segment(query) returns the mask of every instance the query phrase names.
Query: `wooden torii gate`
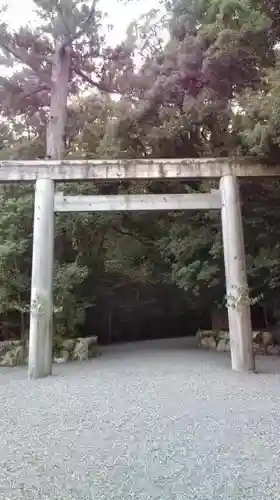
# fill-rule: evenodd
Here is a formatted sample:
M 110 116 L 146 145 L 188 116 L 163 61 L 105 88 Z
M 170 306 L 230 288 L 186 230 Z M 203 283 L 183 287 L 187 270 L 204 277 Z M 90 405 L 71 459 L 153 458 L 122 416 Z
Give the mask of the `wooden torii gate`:
M 236 306 L 228 308 L 232 370 L 253 372 L 255 368 L 252 344 L 252 330 L 249 302 L 240 300 L 240 296 L 248 290 L 246 271 L 243 233 L 237 177 L 280 177 L 280 167 L 268 166 L 243 159 L 202 159 L 140 159 L 134 160 L 46 161 L 0 162 L 0 183 L 18 182 L 23 183 L 35 182 L 35 194 L 30 320 L 28 378 L 39 378 L 51 375 L 52 371 L 53 302 L 52 293 L 54 241 L 54 212 L 70 212 L 163 210 L 214 209 L 221 211 L 227 297 L 231 297 Z M 55 184 L 60 182 L 79 181 L 93 181 L 97 183 L 121 180 L 180 180 L 203 179 L 220 179 L 220 189 L 203 194 L 130 195 L 92 196 L 64 196 L 62 192 L 55 194 Z

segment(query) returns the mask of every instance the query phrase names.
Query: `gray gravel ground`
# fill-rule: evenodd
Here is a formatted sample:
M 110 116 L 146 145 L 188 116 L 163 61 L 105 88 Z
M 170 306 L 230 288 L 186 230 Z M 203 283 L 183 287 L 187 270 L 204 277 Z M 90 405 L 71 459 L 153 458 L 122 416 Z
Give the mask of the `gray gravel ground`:
M 54 377 L 35 381 L 27 381 L 25 368 L 0 369 L 0 499 L 69 500 L 112 500 L 232 500 L 280 500 L 280 358 L 258 359 L 258 367 L 263 373 L 246 375 L 231 372 L 228 357 L 220 354 L 191 350 L 185 340 L 175 340 L 126 345 L 106 349 L 102 357 L 89 362 L 54 366 Z

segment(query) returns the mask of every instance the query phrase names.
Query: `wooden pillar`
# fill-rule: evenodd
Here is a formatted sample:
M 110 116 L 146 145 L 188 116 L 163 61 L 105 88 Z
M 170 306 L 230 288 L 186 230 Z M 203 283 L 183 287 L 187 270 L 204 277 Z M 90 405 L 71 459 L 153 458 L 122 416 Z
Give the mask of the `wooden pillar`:
M 39 378 L 51 375 L 52 371 L 52 341 L 53 319 L 52 285 L 53 269 L 54 237 L 54 181 L 50 179 L 37 179 L 36 184 L 34 211 L 33 242 L 32 274 L 31 293 L 30 322 L 28 372 L 29 378 Z
M 224 252 L 226 283 L 230 339 L 232 369 L 239 371 L 255 371 L 255 363 L 252 342 L 252 330 L 250 305 L 248 302 L 248 288 L 246 268 L 244 242 L 241 211 L 240 205 L 238 184 L 235 176 L 231 175 L 226 175 L 221 178 L 220 185 L 222 208 L 222 225 Z

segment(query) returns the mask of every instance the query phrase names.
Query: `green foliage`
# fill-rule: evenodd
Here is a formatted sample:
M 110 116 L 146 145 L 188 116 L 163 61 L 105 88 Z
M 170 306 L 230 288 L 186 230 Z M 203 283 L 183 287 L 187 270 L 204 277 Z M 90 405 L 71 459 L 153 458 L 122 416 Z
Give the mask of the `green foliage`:
M 68 264 L 62 264 L 56 267 L 54 274 L 54 297 L 55 299 L 54 306 L 55 328 L 57 335 L 67 337 L 77 336 L 78 332 L 77 327 L 84 325 L 86 308 L 94 304 L 85 302 L 85 297 L 82 296 L 82 285 L 88 276 L 89 271 L 87 267 L 80 265 L 76 262 L 73 262 Z M 93 297 L 91 299 L 93 302 Z
M 0 198 L 0 272 L 1 276 L 0 293 L 0 306 L 2 314 L 11 309 L 19 311 L 24 311 L 28 310 L 29 302 L 29 292 L 28 288 L 30 276 L 30 256 L 32 245 L 32 191 L 28 188 L 25 190 L 12 188 L 8 189 L 2 188 L 2 192 Z
M 241 146 L 245 154 L 261 157 L 269 162 L 277 161 L 279 155 L 280 107 L 280 89 L 279 78 L 280 74 L 279 57 L 277 57 L 275 66 L 265 71 L 260 88 L 255 91 L 248 91 L 241 94 L 239 100 L 240 110 L 235 118 L 236 122 L 235 126 L 238 130 Z

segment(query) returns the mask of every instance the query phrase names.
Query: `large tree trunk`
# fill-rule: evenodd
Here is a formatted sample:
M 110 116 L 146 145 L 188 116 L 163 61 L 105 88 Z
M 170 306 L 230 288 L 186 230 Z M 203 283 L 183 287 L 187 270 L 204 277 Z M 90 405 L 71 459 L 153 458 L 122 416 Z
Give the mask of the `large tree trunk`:
M 63 158 L 65 140 L 65 136 L 67 116 L 67 107 L 68 89 L 70 76 L 71 58 L 71 47 L 60 45 L 62 44 L 57 44 L 56 50 L 54 56 L 52 71 L 51 91 L 50 114 L 47 130 L 46 147 L 47 156 L 52 159 L 59 160 Z

